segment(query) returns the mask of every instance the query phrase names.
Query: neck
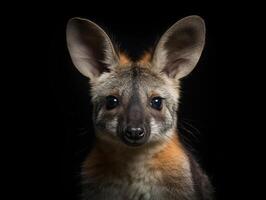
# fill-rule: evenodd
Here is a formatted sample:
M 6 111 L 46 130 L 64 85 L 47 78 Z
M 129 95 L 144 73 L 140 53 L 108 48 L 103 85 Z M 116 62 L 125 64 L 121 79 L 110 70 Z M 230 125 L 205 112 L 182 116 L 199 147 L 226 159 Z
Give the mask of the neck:
M 153 168 L 156 170 L 164 170 L 169 171 L 169 167 L 173 167 L 173 162 L 176 163 L 176 167 L 180 169 L 184 167 L 187 159 L 182 146 L 180 142 L 176 133 L 168 140 L 160 143 L 143 145 L 142 147 L 132 148 L 121 145 L 112 145 L 108 144 L 104 141 L 100 140 L 97 141 L 95 147 L 90 154 L 88 158 L 84 163 L 84 171 L 87 175 L 92 176 L 104 175 L 107 176 L 119 176 L 130 168 L 135 168 L 137 169 L 143 166 L 150 169 Z
M 107 156 L 110 157 L 110 152 L 113 158 L 122 156 L 125 159 L 130 158 L 130 161 L 131 160 L 138 157 L 143 157 L 144 155 L 149 156 L 158 153 L 165 148 L 170 145 L 170 146 L 174 145 L 178 148 L 182 148 L 178 135 L 175 130 L 172 129 L 172 130 L 166 133 L 168 135 L 167 139 L 163 139 L 159 141 L 155 141 L 151 140 L 151 141 L 143 145 L 135 147 L 129 146 L 121 142 L 114 142 L 109 140 L 103 139 L 96 139 L 95 150 L 102 154 Z

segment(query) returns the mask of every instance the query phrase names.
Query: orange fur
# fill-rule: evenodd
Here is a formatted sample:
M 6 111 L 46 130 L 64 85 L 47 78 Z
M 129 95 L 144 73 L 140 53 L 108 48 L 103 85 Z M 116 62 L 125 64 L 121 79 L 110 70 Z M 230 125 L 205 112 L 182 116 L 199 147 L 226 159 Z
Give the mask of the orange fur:
M 151 60 L 151 53 L 149 52 L 145 52 L 138 62 L 141 64 L 148 64 Z
M 121 53 L 120 51 L 119 56 L 119 61 L 120 65 L 125 65 L 131 63 L 131 61 L 128 56 L 124 53 Z
M 182 147 L 176 135 L 174 135 L 174 136 L 166 145 L 162 150 L 154 155 L 153 158 L 151 162 L 153 167 L 155 168 L 169 170 L 173 167 L 173 162 L 179 161 L 178 162 L 180 163 L 184 158 L 185 153 L 184 152 Z
M 166 184 L 171 183 L 175 183 L 179 176 L 183 176 L 182 173 L 183 173 L 185 168 L 186 168 L 187 157 L 181 144 L 179 141 L 177 136 L 175 135 L 169 142 L 161 151 L 154 155 L 153 159 L 150 162 L 151 169 L 154 171 L 159 171 L 162 175 L 163 173 L 162 179 L 161 181 Z
M 130 181 L 129 173 L 127 170 L 129 165 L 133 165 L 135 161 L 141 163 L 141 165 L 146 167 L 148 171 L 152 173 L 161 174 L 163 177 L 158 177 L 161 181 L 168 180 L 168 181 L 182 173 L 183 169 L 183 165 L 185 161 L 186 157 L 181 144 L 180 143 L 176 134 L 171 140 L 164 144 L 154 145 L 154 147 L 148 147 L 151 148 L 158 148 L 159 150 L 154 149 L 154 153 L 150 155 L 145 156 L 146 150 L 141 148 L 137 149 L 124 148 L 124 146 L 107 144 L 103 141 L 98 141 L 95 148 L 94 148 L 89 156 L 84 163 L 83 168 L 84 175 L 95 178 L 98 181 L 110 178 L 116 178 L 127 177 Z M 144 154 L 143 160 L 134 160 L 134 156 Z

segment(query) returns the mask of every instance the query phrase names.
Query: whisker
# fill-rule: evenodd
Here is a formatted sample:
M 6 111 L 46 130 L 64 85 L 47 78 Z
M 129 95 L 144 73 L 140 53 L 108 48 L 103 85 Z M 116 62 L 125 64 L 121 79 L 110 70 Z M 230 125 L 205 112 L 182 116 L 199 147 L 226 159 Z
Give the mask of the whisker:
M 196 134 L 192 131 L 188 129 L 184 126 L 181 124 L 180 123 L 180 128 L 185 131 L 185 132 L 190 134 L 193 138 L 194 139 L 195 139 L 198 143 L 199 139 Z
M 201 134 L 200 133 L 199 129 L 195 127 L 195 126 L 188 122 L 189 121 L 184 119 L 181 121 L 190 127 L 194 130 L 195 130 L 197 134 Z

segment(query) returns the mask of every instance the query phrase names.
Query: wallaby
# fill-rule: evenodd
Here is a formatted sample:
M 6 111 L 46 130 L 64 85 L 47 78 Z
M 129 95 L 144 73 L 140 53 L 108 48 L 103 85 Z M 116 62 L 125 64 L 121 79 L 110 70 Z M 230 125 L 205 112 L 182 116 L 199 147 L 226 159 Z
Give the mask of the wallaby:
M 212 188 L 207 176 L 202 171 L 198 164 L 181 143 L 177 128 L 177 115 L 180 92 L 180 79 L 190 73 L 196 65 L 201 55 L 205 41 L 205 24 L 202 18 L 198 16 L 189 16 L 178 21 L 164 33 L 152 52 L 144 55 L 137 61 L 133 61 L 125 54 L 118 50 L 104 30 L 91 21 L 80 18 L 71 18 L 67 25 L 67 45 L 73 62 L 77 69 L 90 80 L 91 92 L 91 100 L 93 104 L 93 117 L 96 139 L 95 145 L 82 165 L 82 181 L 83 189 L 82 200 L 203 200 L 212 199 Z

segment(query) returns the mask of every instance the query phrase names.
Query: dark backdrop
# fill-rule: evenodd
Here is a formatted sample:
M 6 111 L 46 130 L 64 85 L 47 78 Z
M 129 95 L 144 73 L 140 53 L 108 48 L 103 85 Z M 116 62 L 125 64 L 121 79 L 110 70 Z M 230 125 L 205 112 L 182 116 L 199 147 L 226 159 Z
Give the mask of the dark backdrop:
M 20 58 L 12 57 L 11 61 L 17 61 L 15 76 L 19 82 L 12 91 L 16 97 L 20 97 L 20 101 L 12 99 L 19 108 L 14 115 L 20 123 L 12 128 L 18 128 L 15 142 L 24 147 L 16 152 L 16 162 L 21 164 L 19 172 L 23 177 L 19 183 L 19 187 L 24 186 L 23 192 L 29 191 L 28 199 L 31 195 L 35 199 L 54 199 L 75 200 L 80 192 L 79 181 L 79 170 L 80 164 L 87 154 L 92 146 L 93 140 L 93 129 L 91 121 L 91 106 L 89 96 L 88 80 L 79 73 L 72 64 L 66 47 L 65 36 L 66 23 L 72 17 L 78 16 L 90 19 L 100 25 L 131 55 L 135 57 L 152 46 L 165 30 L 182 17 L 194 14 L 202 16 L 206 23 L 207 31 L 205 48 L 201 58 L 195 70 L 181 82 L 183 89 L 179 113 L 179 128 L 184 142 L 197 158 L 202 167 L 210 177 L 215 189 L 217 199 L 235 199 L 234 195 L 242 192 L 238 178 L 242 176 L 241 162 L 239 156 L 238 139 L 247 135 L 235 128 L 235 113 L 239 107 L 232 94 L 238 93 L 238 76 L 231 74 L 241 66 L 235 65 L 235 59 L 238 55 L 238 43 L 241 36 L 236 28 L 241 31 L 246 29 L 237 18 L 247 19 L 239 13 L 232 14 L 229 9 L 230 5 L 224 6 L 217 4 L 196 5 L 189 2 L 186 6 L 179 3 L 163 5 L 156 3 L 155 7 L 150 6 L 144 8 L 142 4 L 135 5 L 125 2 L 114 9 L 112 3 L 99 6 L 73 3 L 56 7 L 52 4 L 47 6 L 39 5 L 34 8 L 29 8 L 30 12 L 25 10 L 13 19 L 9 26 L 15 29 L 13 39 L 22 41 L 21 45 L 11 46 L 24 57 Z M 22 135 L 21 127 L 26 129 Z
M 224 156 L 219 147 L 221 134 L 217 129 L 216 122 L 216 71 L 218 62 L 216 53 L 217 27 L 215 20 L 209 14 L 202 11 L 186 11 L 181 9 L 170 16 L 165 15 L 151 14 L 147 14 L 147 16 L 139 16 L 137 10 L 134 15 L 108 16 L 89 15 L 85 12 L 65 14 L 54 20 L 49 27 L 53 29 L 51 37 L 49 57 L 51 55 L 51 63 L 49 66 L 49 74 L 48 81 L 53 99 L 53 103 L 55 107 L 52 113 L 58 115 L 56 124 L 52 131 L 56 136 L 61 138 L 59 145 L 63 145 L 58 158 L 61 159 L 60 173 L 62 182 L 58 182 L 62 188 L 62 195 L 69 199 L 75 198 L 79 192 L 79 171 L 80 163 L 90 148 L 92 139 L 91 106 L 89 102 L 89 93 L 88 80 L 78 73 L 72 64 L 66 48 L 65 39 L 65 27 L 68 19 L 75 16 L 81 16 L 89 19 L 104 27 L 120 45 L 124 49 L 133 57 L 136 57 L 146 50 L 153 46 L 154 42 L 174 23 L 181 18 L 191 14 L 197 14 L 202 16 L 206 20 L 207 32 L 207 37 L 206 46 L 201 59 L 197 67 L 190 76 L 184 79 L 182 85 L 182 95 L 179 116 L 179 127 L 184 142 L 188 147 L 197 157 L 205 171 L 209 174 L 219 196 L 222 196 L 223 192 L 224 177 L 222 175 L 222 160 Z

